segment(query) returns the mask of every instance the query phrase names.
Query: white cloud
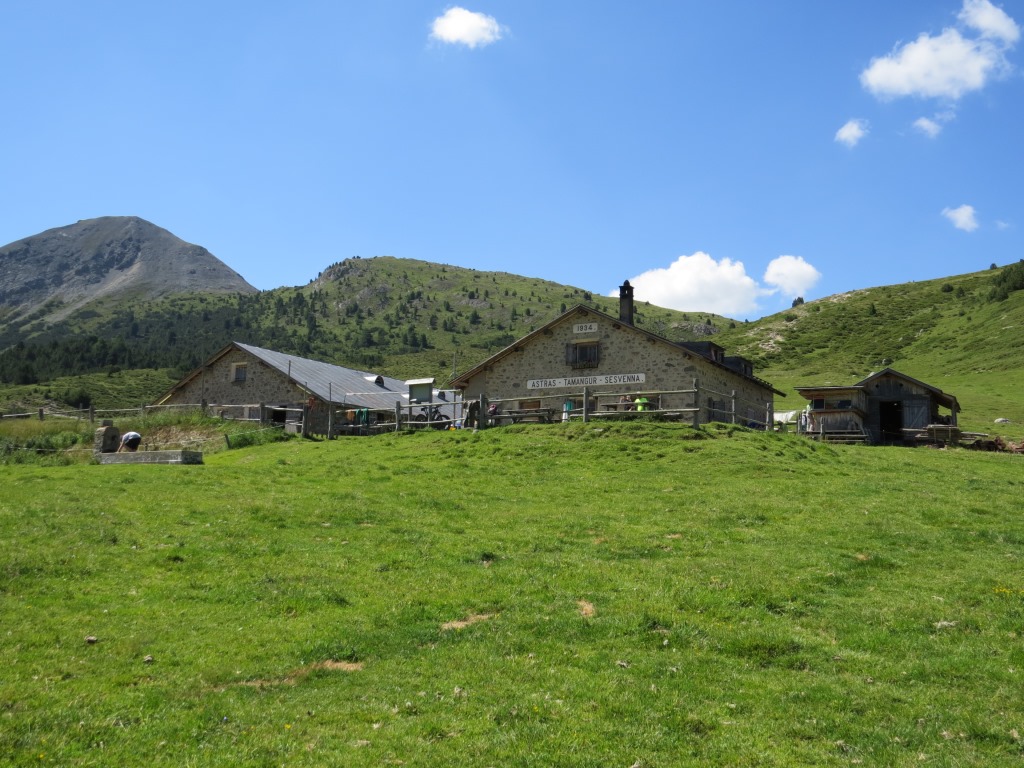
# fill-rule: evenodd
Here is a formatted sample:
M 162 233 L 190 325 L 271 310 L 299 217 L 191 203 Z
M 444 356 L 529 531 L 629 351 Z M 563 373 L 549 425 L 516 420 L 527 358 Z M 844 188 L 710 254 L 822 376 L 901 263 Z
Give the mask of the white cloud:
M 717 261 L 706 253 L 698 251 L 691 255 L 681 255 L 669 267 L 650 270 L 630 279 L 637 301 L 648 301 L 655 305 L 684 311 L 707 312 L 733 317 L 742 317 L 758 310 L 758 298 L 782 292 L 791 297 L 801 296 L 820 279 L 821 273 L 799 256 L 781 256 L 771 261 L 765 273 L 764 282 L 773 287 L 765 288 L 747 274 L 743 263 L 726 258 Z M 618 291 L 611 291 L 609 296 L 618 296 Z
M 963 24 L 978 31 L 985 38 L 994 38 L 1007 45 L 1013 45 L 1019 40 L 1020 34 L 1019 25 L 1000 8 L 995 6 L 988 0 L 965 0 L 963 7 L 958 17 Z
M 766 283 L 790 298 L 795 298 L 803 295 L 818 282 L 822 275 L 818 270 L 800 256 L 782 255 L 772 260 L 767 267 L 763 279 Z
M 1010 223 L 1002 220 L 996 220 L 995 224 L 998 230 L 1002 231 L 1010 228 Z
M 844 144 L 849 147 L 854 147 L 868 132 L 868 121 L 861 119 L 851 119 L 838 130 L 835 135 L 834 140 Z
M 915 41 L 897 47 L 888 55 L 872 59 L 871 63 L 860 75 L 862 86 L 879 98 L 885 99 L 908 96 L 957 100 L 967 93 L 981 89 L 993 78 L 1009 72 L 1011 68 L 1005 56 L 1006 51 L 1015 44 L 1020 35 L 1018 26 L 1007 14 L 987 0 L 965 0 L 958 18 L 962 25 L 976 32 L 977 36 L 966 36 L 952 26 L 935 36 L 922 32 Z
M 947 219 L 958 229 L 968 232 L 972 232 L 978 228 L 975 209 L 970 205 L 965 204 L 953 209 L 947 207 L 943 209 L 942 214 Z
M 920 117 L 912 125 L 930 138 L 934 138 L 942 131 L 942 125 L 926 117 Z
M 948 109 L 935 113 L 932 118 L 922 116 L 913 123 L 914 127 L 930 138 L 935 138 L 942 131 L 945 124 L 951 122 L 956 116 L 955 110 L 951 109 Z
M 495 18 L 482 13 L 472 12 L 460 7 L 451 7 L 433 21 L 430 38 L 449 44 L 459 44 L 474 48 L 491 44 L 501 39 L 503 30 Z
M 756 309 L 758 297 L 764 293 L 753 278 L 747 275 L 743 263 L 726 258 L 718 262 L 706 253 L 699 251 L 691 255 L 680 255 L 669 267 L 650 270 L 630 279 L 637 301 L 649 301 L 655 305 L 679 310 L 708 312 L 734 317 L 744 315 Z M 617 296 L 617 290 L 609 295 Z

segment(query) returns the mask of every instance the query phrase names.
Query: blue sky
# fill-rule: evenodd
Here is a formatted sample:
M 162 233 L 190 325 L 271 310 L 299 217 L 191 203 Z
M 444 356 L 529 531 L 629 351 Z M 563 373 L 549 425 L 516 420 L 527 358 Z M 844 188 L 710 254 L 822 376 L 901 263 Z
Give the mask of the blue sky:
M 503 0 L 447 4 L 417 0 L 157 3 L 14 0 L 0 6 L 0 243 L 102 215 L 138 215 L 208 249 L 260 289 L 304 284 L 329 265 L 351 256 L 389 255 L 533 276 L 608 294 L 628 277 L 640 301 L 752 320 L 789 306 L 796 295 L 811 299 L 855 289 L 961 274 L 1024 258 L 1024 75 L 1022 71 L 1024 0 L 860 0 L 856 3 L 780 0 L 610 2 Z

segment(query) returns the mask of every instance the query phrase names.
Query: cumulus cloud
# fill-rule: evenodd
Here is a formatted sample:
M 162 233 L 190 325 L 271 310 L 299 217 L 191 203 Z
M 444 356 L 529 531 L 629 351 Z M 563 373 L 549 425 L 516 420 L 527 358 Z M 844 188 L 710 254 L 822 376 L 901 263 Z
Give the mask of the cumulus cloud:
M 995 6 L 988 0 L 965 0 L 963 7 L 958 16 L 961 23 L 977 31 L 984 38 L 997 40 L 1006 45 L 1013 45 L 1019 40 L 1020 30 L 1016 22 L 1000 8 Z
M 851 119 L 838 130 L 835 135 L 834 140 L 849 147 L 854 147 L 868 132 L 868 121 L 861 119 Z
M 938 36 L 922 32 L 915 41 L 897 47 L 888 55 L 874 58 L 860 76 L 861 85 L 878 98 L 888 99 L 908 96 L 957 100 L 967 93 L 981 89 L 993 78 L 1006 74 L 1011 68 L 1005 54 L 1019 40 L 1020 30 L 1015 21 L 988 0 L 965 0 L 957 19 L 967 31 L 966 35 L 954 27 L 945 28 Z
M 430 38 L 444 43 L 464 45 L 470 48 L 486 46 L 501 39 L 503 30 L 495 18 L 482 13 L 472 12 L 460 7 L 451 7 L 433 21 Z
M 822 276 L 816 269 L 799 256 L 780 256 L 769 264 L 763 281 L 772 287 L 763 287 L 747 273 L 743 263 L 726 258 L 717 260 L 706 253 L 698 251 L 691 255 L 681 255 L 669 267 L 650 270 L 630 279 L 638 300 L 683 311 L 708 312 L 733 317 L 742 317 L 758 310 L 758 299 L 781 291 L 792 297 L 804 294 Z M 617 296 L 619 292 L 613 291 L 608 295 Z
M 802 296 L 819 281 L 822 275 L 818 270 L 800 256 L 782 255 L 772 260 L 767 267 L 763 278 L 764 282 L 791 298 Z
M 955 208 L 943 208 L 942 215 L 946 218 L 958 229 L 968 232 L 972 232 L 978 228 L 975 209 L 970 205 L 965 204 Z
M 709 312 L 733 317 L 743 315 L 756 309 L 758 297 L 762 292 L 754 279 L 747 275 L 743 263 L 726 258 L 718 262 L 706 253 L 699 251 L 691 255 L 680 255 L 669 267 L 650 270 L 630 279 L 637 299 L 661 306 L 680 310 Z

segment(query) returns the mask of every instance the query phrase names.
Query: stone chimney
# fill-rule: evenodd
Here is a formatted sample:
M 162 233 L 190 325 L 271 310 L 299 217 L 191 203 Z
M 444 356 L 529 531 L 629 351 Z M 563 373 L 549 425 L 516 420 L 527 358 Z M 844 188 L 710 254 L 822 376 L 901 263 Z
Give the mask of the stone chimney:
M 620 288 L 619 299 L 619 320 L 624 324 L 632 326 L 633 324 L 634 307 L 633 300 L 633 288 L 627 279 Z

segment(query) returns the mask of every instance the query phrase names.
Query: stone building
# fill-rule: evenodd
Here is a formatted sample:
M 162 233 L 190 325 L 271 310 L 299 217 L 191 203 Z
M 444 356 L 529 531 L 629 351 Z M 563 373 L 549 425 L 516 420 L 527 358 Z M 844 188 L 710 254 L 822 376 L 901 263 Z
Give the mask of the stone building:
M 301 424 L 304 432 L 318 434 L 342 430 L 347 426 L 371 426 L 379 421 L 393 421 L 397 403 L 404 418 L 415 419 L 430 404 L 439 407 L 444 419 L 455 418 L 455 405 L 432 385 L 433 379 L 421 379 L 410 382 L 312 360 L 232 341 L 156 400 L 155 405 L 205 404 L 216 412 L 235 418 L 264 419 L 281 423 Z
M 742 357 L 725 355 L 723 348 L 712 342 L 674 342 L 633 325 L 633 290 L 627 280 L 620 289 L 620 305 L 618 318 L 579 304 L 453 380 L 466 402 L 484 396 L 491 401 L 500 401 L 504 410 L 576 415 L 584 411 L 597 417 L 636 408 L 635 400 L 646 397 L 645 410 L 675 415 L 693 423 L 729 421 L 763 427 L 769 423 L 776 395 L 785 395 L 754 375 L 752 363 Z

